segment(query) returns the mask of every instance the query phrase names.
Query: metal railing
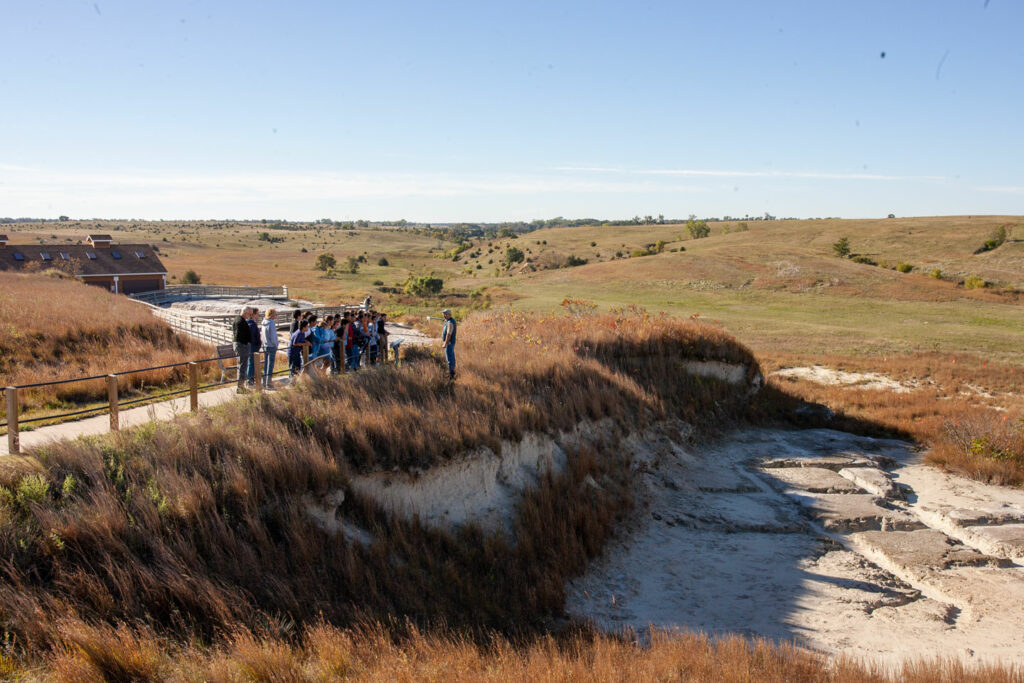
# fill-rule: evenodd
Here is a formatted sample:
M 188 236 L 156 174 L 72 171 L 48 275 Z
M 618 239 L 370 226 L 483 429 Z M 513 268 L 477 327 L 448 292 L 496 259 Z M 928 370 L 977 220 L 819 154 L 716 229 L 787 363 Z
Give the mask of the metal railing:
M 169 301 L 182 299 L 227 297 L 234 298 L 265 298 L 288 299 L 288 289 L 286 285 L 278 287 L 270 286 L 246 286 L 200 285 L 168 285 L 165 289 L 131 294 L 130 297 L 136 300 L 158 305 Z
M 162 308 L 158 305 L 139 299 L 132 299 L 148 307 L 156 317 L 166 322 L 176 331 L 213 344 L 224 344 L 232 342 L 232 324 L 238 316 L 234 314 L 207 313 L 177 309 Z M 364 310 L 362 306 L 352 305 L 339 305 L 337 306 L 300 306 L 297 310 L 313 312 L 319 317 L 341 313 Z M 279 327 L 283 326 L 287 327 L 291 322 L 293 308 L 279 311 L 275 318 Z

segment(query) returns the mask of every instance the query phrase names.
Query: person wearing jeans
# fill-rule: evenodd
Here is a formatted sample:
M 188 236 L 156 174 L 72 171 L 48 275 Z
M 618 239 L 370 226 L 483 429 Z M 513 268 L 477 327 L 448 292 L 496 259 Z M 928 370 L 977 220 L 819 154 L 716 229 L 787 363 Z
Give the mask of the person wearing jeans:
M 453 380 L 455 376 L 456 361 L 455 358 L 455 347 L 457 332 L 457 324 L 449 309 L 444 309 L 442 312 L 445 322 L 442 332 L 442 341 L 444 345 L 449 371 L 449 377 Z
M 264 352 L 263 375 L 262 381 L 264 387 L 268 389 L 272 387 L 272 380 L 278 345 L 278 337 L 276 325 L 276 309 L 271 308 L 266 311 L 264 319 L 262 322 L 262 339 Z
M 247 306 L 242 308 L 239 315 L 235 320 L 232 326 L 233 350 L 238 359 L 237 372 L 237 383 L 236 392 L 241 393 L 248 393 L 245 388 L 246 372 L 251 353 L 251 334 L 248 322 L 252 314 L 252 309 Z

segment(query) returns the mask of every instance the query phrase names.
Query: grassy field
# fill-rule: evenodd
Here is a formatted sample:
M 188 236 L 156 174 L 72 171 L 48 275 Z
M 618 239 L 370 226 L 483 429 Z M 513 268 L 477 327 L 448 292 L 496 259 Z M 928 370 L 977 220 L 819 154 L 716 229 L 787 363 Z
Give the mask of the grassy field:
M 23 224 L 10 232 L 14 240 L 76 240 L 91 231 L 109 231 L 120 242 L 143 241 L 157 245 L 174 281 L 193 268 L 206 282 L 220 284 L 288 284 L 294 294 L 332 301 L 358 301 L 368 294 L 393 311 L 423 313 L 441 304 L 467 308 L 484 303 L 535 312 L 555 311 L 564 297 L 588 299 L 605 308 L 635 304 L 652 310 L 718 321 L 760 353 L 815 352 L 868 355 L 926 350 L 970 353 L 1024 365 L 1024 345 L 1017 343 L 1024 316 L 1016 288 L 1024 288 L 1024 218 L 1005 216 L 855 220 L 753 221 L 741 232 L 735 223 L 710 223 L 710 237 L 691 240 L 684 225 L 600 226 L 543 229 L 511 239 L 469 240 L 472 245 L 454 260 L 444 257 L 456 244 L 403 230 L 306 225 L 300 229 L 273 229 L 272 224 L 110 222 Z M 434 272 L 446 282 L 442 296 L 429 302 L 392 291 L 411 275 Z M 348 257 L 364 257 L 357 274 L 335 273 L 331 278 L 313 268 L 317 253 L 330 252 L 341 262 Z M 832 243 L 849 235 L 852 253 L 867 256 L 890 268 L 861 264 L 833 256 Z M 1007 242 L 992 251 L 975 253 L 999 226 L 1009 226 Z M 505 270 L 501 263 L 509 246 L 522 250 L 527 261 Z M 663 253 L 630 259 L 630 253 L 664 240 Z M 967 289 L 960 283 L 972 274 L 993 284 L 989 289 Z M 546 268 L 573 255 L 589 262 L 578 267 Z M 909 274 L 892 269 L 901 261 L 914 266 Z M 261 241 L 262 233 L 281 242 Z M 930 276 L 938 268 L 942 279 Z
M 210 345 L 177 334 L 165 323 L 154 318 L 145 307 L 97 287 L 88 286 L 59 273 L 22 274 L 0 271 L 0 386 L 31 384 L 158 366 L 212 356 Z M 106 398 L 106 381 L 102 379 L 20 390 L 21 419 L 82 409 L 82 404 Z M 140 397 L 160 388 L 179 385 L 186 380 L 185 368 L 168 368 L 121 377 L 118 382 L 123 397 Z

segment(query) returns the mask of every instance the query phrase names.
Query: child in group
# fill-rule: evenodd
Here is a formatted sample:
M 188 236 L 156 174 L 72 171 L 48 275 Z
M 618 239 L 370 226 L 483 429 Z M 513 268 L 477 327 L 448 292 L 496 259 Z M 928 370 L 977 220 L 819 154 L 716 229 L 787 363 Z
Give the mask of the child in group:
M 310 343 L 305 336 L 309 326 L 308 321 L 302 319 L 299 323 L 299 329 L 291 335 L 289 349 L 289 361 L 290 373 L 293 377 L 299 373 L 302 367 L 302 356 L 301 351 L 303 347 L 309 347 Z

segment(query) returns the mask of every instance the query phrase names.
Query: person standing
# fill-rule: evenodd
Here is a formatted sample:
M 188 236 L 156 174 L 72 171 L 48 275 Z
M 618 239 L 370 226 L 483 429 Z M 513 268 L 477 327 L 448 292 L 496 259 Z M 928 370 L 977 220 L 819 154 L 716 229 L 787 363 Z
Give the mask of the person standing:
M 251 333 L 248 322 L 252 314 L 252 309 L 247 306 L 242 308 L 240 313 L 233 323 L 232 330 L 233 349 L 238 360 L 236 393 L 248 393 L 244 386 L 249 358 L 251 354 Z
M 272 388 L 272 380 L 278 347 L 278 336 L 276 322 L 276 309 L 270 308 L 266 311 L 262 326 L 262 338 L 264 354 L 263 373 L 262 381 L 264 387 L 268 389 Z
M 382 312 L 377 322 L 377 331 L 380 342 L 380 359 L 382 363 L 386 363 L 388 358 L 388 332 L 385 326 L 387 314 Z
M 302 312 L 298 309 L 294 309 L 292 316 L 292 320 L 290 324 L 289 331 L 289 338 L 294 332 L 298 331 L 299 327 L 299 322 L 302 317 Z
M 442 332 L 442 340 L 449 369 L 449 376 L 452 381 L 455 377 L 455 370 L 456 366 L 455 353 L 455 348 L 457 333 L 457 324 L 449 309 L 444 309 L 442 312 L 445 322 Z
M 348 366 L 350 370 L 354 371 L 359 369 L 359 358 L 362 347 L 360 341 L 361 333 L 359 327 L 359 321 L 360 313 L 354 313 L 348 325 L 347 330 L 346 348 L 348 353 Z
M 302 370 L 302 349 L 310 345 L 306 338 L 306 332 L 310 324 L 305 320 L 299 320 L 299 329 L 291 335 L 289 349 L 289 363 L 290 373 L 292 377 L 296 376 Z
M 368 337 L 368 359 L 369 365 L 376 365 L 378 352 L 379 339 L 377 329 L 377 313 L 371 313 L 368 318 L 367 339 Z
M 342 337 L 343 333 L 342 324 L 342 318 L 341 314 L 335 314 L 332 329 L 334 336 L 332 347 L 332 367 L 334 374 L 341 374 L 343 365 L 342 352 Z
M 255 369 L 256 357 L 261 348 L 261 341 L 260 328 L 257 322 L 259 315 L 259 310 L 253 307 L 251 315 L 247 322 L 250 329 L 251 343 L 251 352 L 247 366 L 247 386 L 255 386 Z

